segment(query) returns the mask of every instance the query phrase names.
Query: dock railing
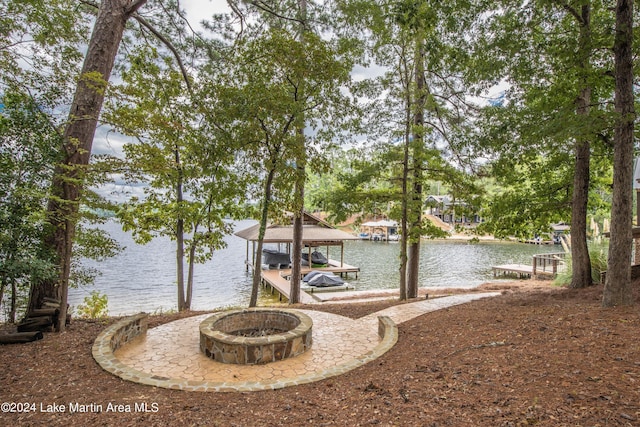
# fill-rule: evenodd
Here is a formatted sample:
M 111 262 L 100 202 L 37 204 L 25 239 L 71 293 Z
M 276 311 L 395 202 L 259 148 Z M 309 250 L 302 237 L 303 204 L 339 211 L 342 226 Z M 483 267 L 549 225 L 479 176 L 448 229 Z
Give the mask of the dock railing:
M 534 277 L 537 275 L 551 275 L 555 276 L 564 264 L 566 253 L 564 252 L 559 252 L 557 253 L 552 253 L 538 254 L 533 256 L 533 263 L 532 268 Z

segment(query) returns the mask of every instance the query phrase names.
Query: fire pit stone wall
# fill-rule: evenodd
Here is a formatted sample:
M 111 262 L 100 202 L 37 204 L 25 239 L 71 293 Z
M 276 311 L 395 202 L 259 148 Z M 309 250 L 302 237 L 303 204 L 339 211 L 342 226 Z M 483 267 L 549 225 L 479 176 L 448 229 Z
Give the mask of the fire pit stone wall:
M 312 321 L 310 317 L 296 310 L 268 309 L 249 309 L 218 313 L 204 320 L 200 325 L 200 349 L 208 357 L 222 363 L 243 364 L 264 364 L 286 359 L 301 354 L 312 346 Z

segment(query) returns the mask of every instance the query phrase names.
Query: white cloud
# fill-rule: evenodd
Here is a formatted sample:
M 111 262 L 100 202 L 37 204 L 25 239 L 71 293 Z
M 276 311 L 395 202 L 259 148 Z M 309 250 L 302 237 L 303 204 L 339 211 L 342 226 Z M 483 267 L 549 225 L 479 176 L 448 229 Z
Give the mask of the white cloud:
M 388 68 L 376 64 L 372 64 L 366 67 L 359 65 L 354 66 L 351 75 L 354 81 L 358 82 L 367 79 L 375 78 L 384 75 L 384 73 L 388 71 Z
M 208 20 L 215 14 L 228 13 L 230 10 L 226 0 L 182 0 L 180 3 L 180 7 L 185 10 L 187 14 L 187 18 L 192 26 L 197 30 L 202 30 L 200 23 L 204 20 Z
M 105 154 L 114 156 L 120 158 L 124 158 L 123 146 L 128 143 L 135 143 L 134 138 L 120 134 L 109 127 L 110 126 L 103 125 L 97 128 L 92 149 L 92 154 L 96 155 Z

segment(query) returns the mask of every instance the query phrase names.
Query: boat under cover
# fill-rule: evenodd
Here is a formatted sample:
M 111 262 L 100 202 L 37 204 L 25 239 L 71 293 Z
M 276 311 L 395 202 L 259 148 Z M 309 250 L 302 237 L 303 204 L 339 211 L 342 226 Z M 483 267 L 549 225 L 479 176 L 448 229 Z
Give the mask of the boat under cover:
M 321 287 L 329 287 L 342 285 L 345 283 L 342 278 L 330 272 L 325 272 L 314 270 L 309 273 L 303 277 L 303 282 L 310 286 Z

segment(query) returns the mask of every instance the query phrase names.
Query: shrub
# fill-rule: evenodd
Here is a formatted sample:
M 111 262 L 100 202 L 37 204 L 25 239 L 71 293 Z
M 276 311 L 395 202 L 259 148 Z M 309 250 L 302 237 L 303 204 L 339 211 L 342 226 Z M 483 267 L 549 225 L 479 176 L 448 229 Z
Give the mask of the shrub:
M 591 262 L 591 267 L 592 283 L 599 283 L 600 279 L 601 273 L 607 269 L 608 249 L 608 240 L 599 239 L 589 243 L 589 254 Z M 566 269 L 558 274 L 553 283 L 558 286 L 565 286 L 571 284 L 572 274 L 572 270 L 571 257 L 570 254 L 566 257 Z
M 85 319 L 97 319 L 105 317 L 108 315 L 108 298 L 106 294 L 102 294 L 98 291 L 92 291 L 90 295 L 84 298 L 84 304 L 80 304 L 77 308 L 78 316 Z

